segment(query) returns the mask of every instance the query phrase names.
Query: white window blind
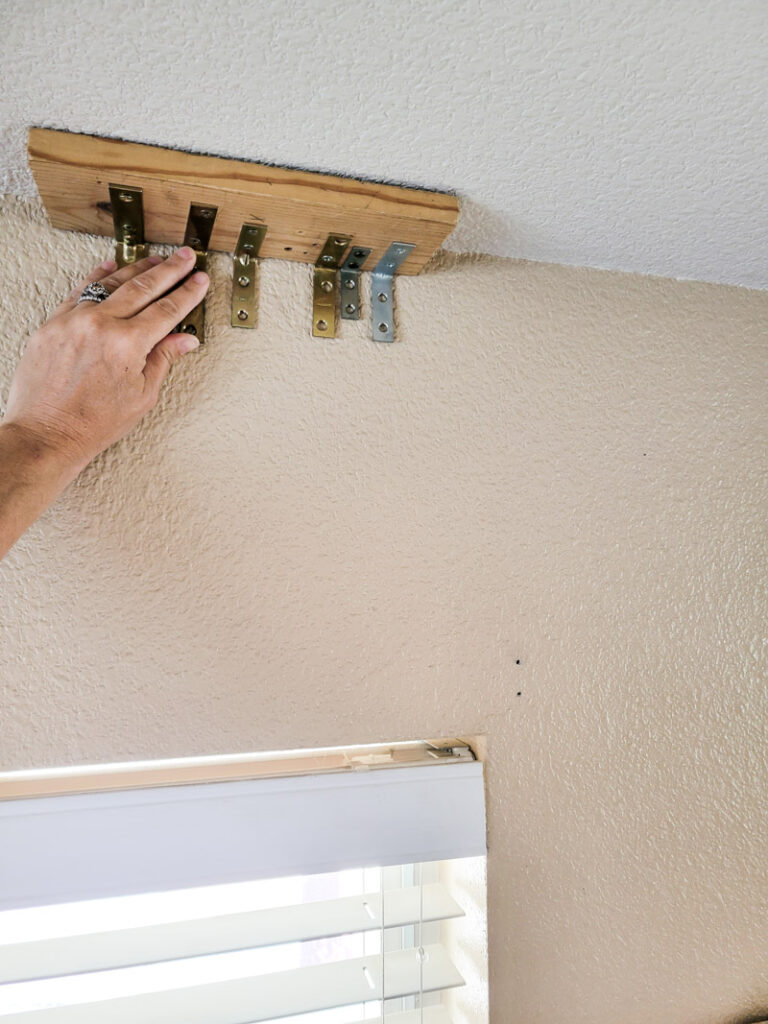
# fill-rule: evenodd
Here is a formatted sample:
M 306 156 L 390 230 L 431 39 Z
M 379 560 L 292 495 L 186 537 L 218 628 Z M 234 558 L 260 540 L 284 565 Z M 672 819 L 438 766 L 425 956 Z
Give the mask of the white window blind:
M 446 928 L 465 912 L 443 879 L 440 862 L 486 854 L 482 765 L 468 760 L 417 766 L 78 794 L 0 801 L 0 1024 L 255 1024 L 269 1021 L 344 1024 L 383 1019 L 389 1024 L 452 1024 L 440 994 L 464 983 L 443 940 Z

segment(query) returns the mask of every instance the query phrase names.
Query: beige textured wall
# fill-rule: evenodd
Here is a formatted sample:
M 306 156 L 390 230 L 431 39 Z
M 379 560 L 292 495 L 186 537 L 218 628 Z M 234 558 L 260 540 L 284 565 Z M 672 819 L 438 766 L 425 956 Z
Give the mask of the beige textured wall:
M 766 776 L 765 579 L 767 293 L 483 258 L 452 259 L 424 277 L 399 282 L 400 345 L 378 347 L 367 340 L 368 323 L 344 324 L 341 339 L 325 343 L 308 336 L 310 268 L 278 263 L 263 266 L 259 331 L 228 328 L 228 260 L 215 257 L 208 347 L 176 369 L 160 406 L 131 437 L 100 458 L 0 565 L 0 675 L 2 679 L 2 762 L 6 767 L 332 744 L 472 732 L 488 734 L 491 994 L 494 1024 L 708 1024 L 768 1003 L 768 782 Z M 9 203 L 1 219 L 0 396 L 27 334 L 75 276 L 109 253 L 109 240 L 60 235 L 49 230 L 37 207 Z

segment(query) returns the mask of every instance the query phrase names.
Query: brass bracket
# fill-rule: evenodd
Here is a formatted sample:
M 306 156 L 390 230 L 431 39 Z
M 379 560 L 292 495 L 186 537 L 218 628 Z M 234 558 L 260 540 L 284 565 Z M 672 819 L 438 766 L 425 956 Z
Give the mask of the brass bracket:
M 255 328 L 257 307 L 256 294 L 256 267 L 258 253 L 267 232 L 267 226 L 244 224 L 241 229 L 234 254 L 231 324 L 235 327 L 248 328 Z
M 391 244 L 374 269 L 372 277 L 371 313 L 372 317 L 372 336 L 374 341 L 387 342 L 395 342 L 394 323 L 394 276 L 400 266 L 414 248 L 413 244 L 396 242 Z
M 217 207 L 197 204 L 191 204 L 188 217 L 183 244 L 193 249 L 196 254 L 194 270 L 207 270 L 207 253 L 215 219 L 218 211 Z M 205 321 L 203 301 L 191 311 L 178 327 L 179 331 L 196 335 L 202 344 L 204 340 L 204 325 Z
M 108 184 L 113 218 L 116 247 L 115 252 L 115 259 L 119 268 L 148 256 L 148 247 L 144 240 L 143 199 L 143 192 L 141 188 L 124 186 L 117 184 Z
M 371 248 L 353 247 L 341 267 L 340 276 L 341 298 L 341 313 L 342 319 L 356 320 L 360 319 L 360 306 L 359 283 L 361 270 L 371 251 Z
M 336 304 L 338 292 L 337 274 L 341 260 L 350 242 L 350 236 L 335 234 L 330 234 L 315 264 L 313 279 L 313 337 L 335 338 L 336 316 Z

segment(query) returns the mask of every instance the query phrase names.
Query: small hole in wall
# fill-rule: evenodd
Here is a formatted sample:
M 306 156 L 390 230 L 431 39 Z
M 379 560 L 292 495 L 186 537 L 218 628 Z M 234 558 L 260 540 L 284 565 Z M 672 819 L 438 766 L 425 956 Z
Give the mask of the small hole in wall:
M 288 247 L 284 247 L 284 251 L 288 252 L 292 251 L 292 247 L 290 246 L 286 246 Z
M 520 659 L 516 659 L 515 663 L 516 665 L 520 665 L 521 664 L 521 660 Z
M 518 691 L 516 695 L 518 696 L 518 697 L 522 695 L 522 692 L 520 691 Z

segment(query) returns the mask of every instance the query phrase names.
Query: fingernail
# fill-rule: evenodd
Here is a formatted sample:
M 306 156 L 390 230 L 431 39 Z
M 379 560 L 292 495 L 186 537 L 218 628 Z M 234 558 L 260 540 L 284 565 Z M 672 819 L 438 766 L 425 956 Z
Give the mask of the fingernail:
M 153 255 L 148 258 L 149 262 L 155 265 L 159 264 L 159 263 L 163 262 L 163 258 L 158 255 Z
M 208 283 L 209 279 L 208 274 L 202 271 L 197 271 L 191 275 L 191 280 L 198 284 Z
M 109 259 L 102 262 L 101 267 L 108 271 L 113 271 L 117 268 L 117 264 L 115 260 Z
M 180 341 L 179 345 L 179 349 L 182 354 L 186 354 L 199 347 L 200 342 L 198 338 L 192 335 L 186 335 L 183 340 Z
M 194 257 L 194 252 L 190 247 L 184 246 L 179 249 L 177 253 L 179 257 L 186 260 L 190 259 Z

